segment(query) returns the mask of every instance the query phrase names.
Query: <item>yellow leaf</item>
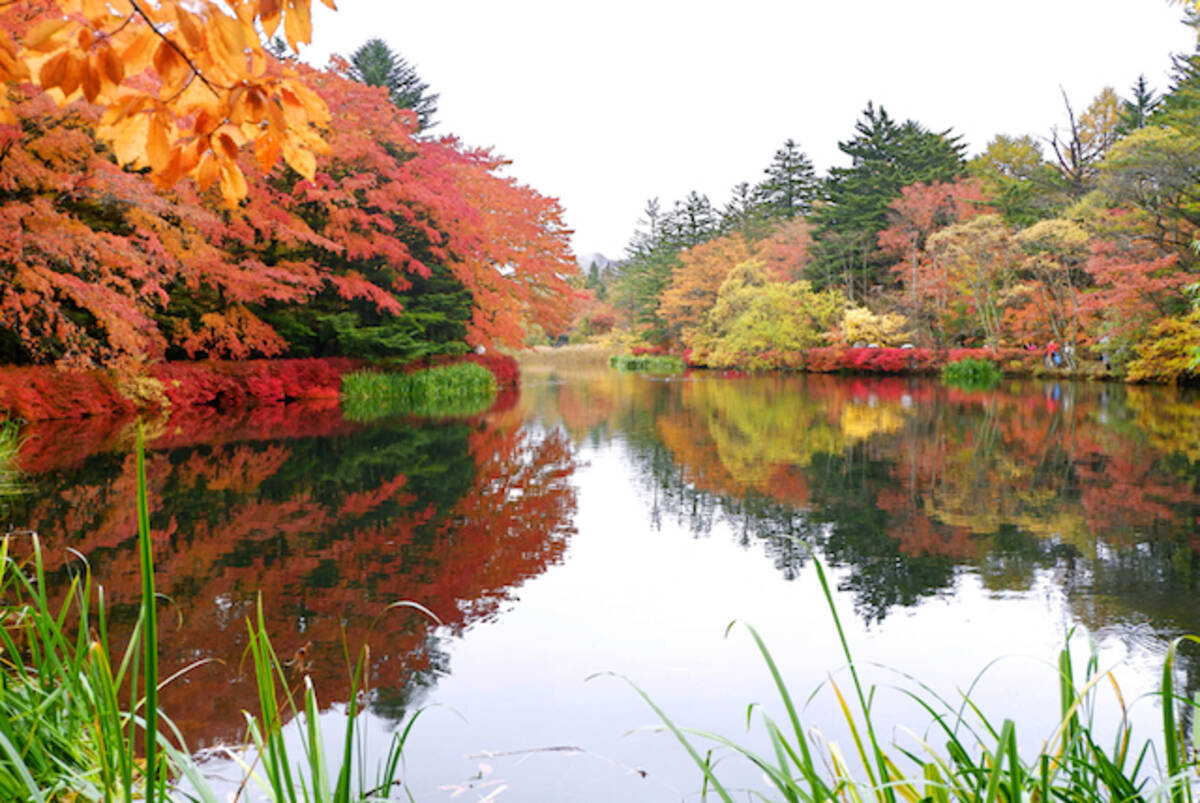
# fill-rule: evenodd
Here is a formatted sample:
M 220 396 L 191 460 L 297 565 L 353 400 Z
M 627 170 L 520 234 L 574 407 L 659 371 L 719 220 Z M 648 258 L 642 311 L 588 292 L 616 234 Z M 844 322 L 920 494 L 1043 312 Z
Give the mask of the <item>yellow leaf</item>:
M 59 46 L 62 37 L 56 37 L 69 23 L 68 19 L 60 17 L 46 20 L 34 26 L 24 38 L 22 43 L 24 47 L 30 50 L 47 51 Z
M 246 43 L 243 28 L 238 21 L 224 14 L 214 13 L 210 18 L 209 30 L 215 33 L 222 47 L 230 56 L 228 60 L 235 69 L 244 69 L 244 58 Z
M 149 116 L 139 113 L 122 119 L 107 132 L 112 142 L 113 151 L 119 163 L 125 165 L 138 162 L 145 155 L 147 138 L 149 127 Z
M 223 163 L 220 168 L 220 181 L 222 194 L 227 204 L 231 206 L 237 206 L 239 201 L 247 195 L 247 186 L 243 175 L 239 167 L 232 163 Z
M 309 9 L 306 3 L 294 3 L 284 19 L 285 36 L 293 50 L 298 52 L 300 44 L 307 44 L 311 39 L 311 20 L 309 14 Z
M 209 189 L 219 176 L 219 167 L 216 157 L 210 152 L 206 152 L 201 156 L 200 161 L 195 173 L 197 183 L 201 190 L 205 190 Z
M 313 153 L 309 150 L 297 147 L 291 141 L 285 141 L 281 149 L 285 160 L 290 167 L 307 180 L 313 180 L 316 168 L 316 159 Z

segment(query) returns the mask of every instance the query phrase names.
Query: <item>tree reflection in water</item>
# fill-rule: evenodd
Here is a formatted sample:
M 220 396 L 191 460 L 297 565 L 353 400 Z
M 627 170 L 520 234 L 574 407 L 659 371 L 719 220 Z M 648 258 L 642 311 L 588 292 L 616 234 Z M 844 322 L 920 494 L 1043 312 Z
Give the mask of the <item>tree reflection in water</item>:
M 366 427 L 345 423 L 335 407 L 266 408 L 229 415 L 201 409 L 152 429 L 148 438 L 147 477 L 159 590 L 171 600 L 165 604 L 161 645 L 164 676 L 196 660 L 211 660 L 165 688 L 162 704 L 195 747 L 239 736 L 240 710 L 252 705 L 254 691 L 245 661 L 246 625 L 260 591 L 272 639 L 282 657 L 313 643 L 303 659 L 325 703 L 344 700 L 350 689 L 345 654 L 370 641 L 375 710 L 399 719 L 449 667 L 443 639 L 499 612 L 516 586 L 560 560 L 571 534 L 576 494 L 569 481 L 575 466 L 572 446 L 564 433 L 523 428 L 518 414 L 498 413 L 467 422 L 423 425 L 399 421 Z M 55 426 L 31 430 L 22 459 L 37 489 L 10 512 L 13 520 L 40 531 L 52 568 L 66 571 L 70 548 L 84 555 L 113 607 L 112 631 L 119 642 L 133 625 L 139 591 L 134 510 L 135 469 L 128 422 L 70 424 L 70 440 Z M 408 609 L 385 611 L 396 600 L 418 601 L 443 619 L 443 629 Z M 48 444 L 70 444 L 56 453 Z

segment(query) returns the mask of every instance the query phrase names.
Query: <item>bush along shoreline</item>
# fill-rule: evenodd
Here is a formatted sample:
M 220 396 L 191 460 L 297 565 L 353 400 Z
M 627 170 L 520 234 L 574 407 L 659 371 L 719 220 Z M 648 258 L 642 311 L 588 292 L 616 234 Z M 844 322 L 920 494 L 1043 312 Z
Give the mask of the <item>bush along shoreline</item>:
M 165 411 L 182 408 L 212 406 L 224 409 L 310 399 L 339 399 L 344 376 L 369 367 L 368 361 L 349 358 L 306 358 L 226 361 L 168 362 L 142 366 L 135 370 L 69 370 L 42 366 L 26 367 L 0 367 L 0 408 L 10 420 L 38 421 Z M 385 368 L 402 374 L 439 365 L 472 363 L 488 370 L 501 390 L 519 387 L 520 377 L 516 360 L 507 355 L 487 353 L 448 357 Z
M 645 370 L 641 366 L 654 362 L 666 365 L 669 360 L 681 361 L 685 368 L 737 373 L 799 372 L 812 373 L 866 373 L 908 375 L 941 375 L 945 367 L 968 360 L 993 364 L 1001 376 L 1047 376 L 1065 378 L 1135 382 L 1159 382 L 1172 380 L 1146 375 L 1123 375 L 1104 365 L 1102 358 L 1082 355 L 1069 366 L 1060 354 L 1056 363 L 1053 350 L 1031 348 L 962 348 L 946 349 L 883 347 L 811 347 L 802 351 L 769 350 L 739 354 L 736 358 L 715 364 L 697 361 L 689 349 L 675 355 L 664 349 L 634 348 L 629 355 L 616 355 L 610 359 L 610 366 L 619 370 Z

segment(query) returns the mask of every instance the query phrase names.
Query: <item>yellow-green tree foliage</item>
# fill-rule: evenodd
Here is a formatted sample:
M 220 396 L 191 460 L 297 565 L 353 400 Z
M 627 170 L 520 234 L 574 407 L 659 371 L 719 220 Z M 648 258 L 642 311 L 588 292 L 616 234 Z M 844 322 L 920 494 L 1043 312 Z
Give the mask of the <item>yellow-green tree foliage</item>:
M 750 260 L 735 266 L 719 290 L 716 302 L 688 342 L 694 362 L 713 367 L 760 369 L 783 367 L 793 363 L 798 352 L 826 344 L 826 334 L 840 318 L 846 304 L 845 298 L 836 290 L 814 292 L 808 281 L 785 283 L 768 281 L 764 261 Z
M 1200 377 L 1200 366 L 1196 361 L 1196 350 L 1200 340 L 1200 309 L 1195 309 L 1186 315 L 1163 319 L 1149 329 L 1145 338 L 1136 345 L 1137 357 L 1128 364 L 1126 379 L 1132 382 L 1157 382 L 1172 383 L 1187 379 Z
M 903 315 L 896 313 L 877 314 L 865 307 L 857 306 L 846 309 L 841 318 L 837 334 L 841 342 L 851 345 L 858 342 L 889 347 L 899 346 L 911 340 L 912 334 L 908 319 Z
M 928 240 L 927 249 L 932 257 L 937 287 L 945 287 L 949 307 L 963 316 L 963 320 L 974 319 L 977 330 L 964 332 L 970 334 L 982 334 L 988 345 L 997 346 L 1000 341 L 1005 307 L 1015 279 L 1015 265 L 1020 254 L 1011 231 L 997 215 L 982 215 L 967 222 L 948 227 L 932 235 Z

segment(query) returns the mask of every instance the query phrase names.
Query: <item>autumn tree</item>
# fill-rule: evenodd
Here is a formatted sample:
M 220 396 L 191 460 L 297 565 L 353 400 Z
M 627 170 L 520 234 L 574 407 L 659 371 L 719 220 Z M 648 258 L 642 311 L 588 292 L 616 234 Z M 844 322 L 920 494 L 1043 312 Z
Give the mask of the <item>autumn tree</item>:
M 1093 337 L 1106 339 L 1112 352 L 1146 341 L 1149 330 L 1159 322 L 1187 313 L 1185 288 L 1200 280 L 1200 275 L 1179 270 L 1177 254 L 1164 254 L 1145 240 L 1096 239 L 1092 241 L 1084 268 L 1093 288 L 1081 298 L 1081 308 L 1091 320 Z
M 928 247 L 937 279 L 926 285 L 935 296 L 935 303 L 942 329 L 949 334 L 963 323 L 974 319 L 977 329 L 966 328 L 958 332 L 961 339 L 979 333 L 989 346 L 999 346 L 1005 308 L 1013 280 L 1018 251 L 1011 232 L 997 215 L 981 215 L 966 222 L 953 225 L 935 233 L 929 238 Z
M 1017 137 L 997 135 L 989 143 L 983 152 L 972 159 L 967 166 L 969 174 L 978 181 L 999 214 L 1010 224 L 1021 226 L 1030 225 L 1051 215 L 1055 209 L 1069 201 L 1057 172 L 1045 159 L 1039 141 L 1028 135 Z
M 693 348 L 693 361 L 712 367 L 744 367 L 754 369 L 778 367 L 786 363 L 788 356 L 825 343 L 827 333 L 838 320 L 845 305 L 843 296 L 837 290 L 815 291 L 807 281 L 785 283 L 768 281 L 762 261 L 752 259 L 733 268 L 719 290 L 716 302 L 694 333 L 689 345 Z
M 1138 129 L 1115 144 L 1099 167 L 1098 187 L 1112 203 L 1131 206 L 1145 213 L 1152 235 L 1161 247 L 1172 249 L 1185 259 L 1191 252 L 1191 244 L 1200 225 L 1200 136 L 1173 126 L 1151 126 Z
M 1084 227 L 1072 221 L 1052 218 L 1016 233 L 1016 244 L 1025 252 L 1019 264 L 1019 285 L 1013 289 L 1008 318 L 1014 330 L 1024 338 L 1040 341 L 1053 340 L 1069 348 L 1064 349 L 1067 367 L 1074 368 L 1077 360 L 1076 346 L 1081 343 L 1082 325 L 1080 294 L 1089 281 L 1083 267 L 1088 258 L 1091 236 Z
M 1069 124 L 1064 131 L 1054 128 L 1051 133 L 1051 144 L 1058 170 L 1069 195 L 1077 200 L 1094 187 L 1098 164 L 1118 138 L 1121 123 L 1119 98 L 1109 86 L 1101 91 L 1078 119 L 1064 91 L 1063 98 Z
M 804 218 L 799 217 L 778 222 L 770 229 L 769 234 L 754 245 L 754 256 L 764 262 L 764 269 L 768 278 L 772 281 L 781 282 L 793 282 L 803 278 L 812 256 L 812 225 Z
M 715 302 L 719 290 L 729 273 L 735 266 L 748 260 L 752 254 L 744 239 L 739 233 L 707 241 L 679 253 L 677 266 L 673 269 L 670 282 L 662 294 L 657 313 L 667 324 L 667 337 L 672 340 L 690 341 L 692 332 Z
M 984 211 L 985 199 L 976 181 L 960 179 L 952 183 L 933 182 L 928 184 L 918 183 L 903 188 L 899 197 L 888 205 L 888 227 L 878 234 L 880 248 L 898 260 L 892 269 L 905 287 L 906 316 L 930 332 L 933 327 L 934 308 L 928 303 L 934 295 L 922 288 L 922 281 L 930 275 L 926 250 L 928 238 L 938 229 L 968 220 Z

